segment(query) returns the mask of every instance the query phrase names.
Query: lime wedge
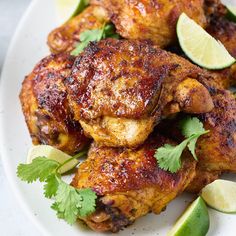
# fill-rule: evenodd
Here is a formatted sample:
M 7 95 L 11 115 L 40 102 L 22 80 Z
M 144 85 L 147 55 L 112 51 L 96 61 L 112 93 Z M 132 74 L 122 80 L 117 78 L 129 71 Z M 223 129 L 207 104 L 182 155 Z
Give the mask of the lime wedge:
M 204 202 L 201 197 L 198 197 L 186 210 L 184 213 L 178 220 L 172 229 L 168 232 L 167 236 L 204 236 L 207 234 L 209 227 L 209 217 L 207 208 Z
M 39 157 L 45 157 L 50 159 L 55 160 L 60 163 L 64 163 L 67 160 L 71 158 L 71 156 L 51 146 L 47 145 L 36 145 L 38 146 L 33 146 L 29 151 L 27 157 L 27 164 L 31 163 L 34 158 Z M 64 173 L 74 168 L 79 162 L 77 159 L 74 159 L 64 165 L 59 169 L 59 173 L 63 174 Z
M 215 181 L 203 188 L 202 191 L 201 195 L 202 197 L 209 206 L 221 212 L 228 213 L 236 213 L 236 183 L 231 181 L 223 180 L 215 180 Z
M 56 5 L 58 13 L 59 16 L 61 21 L 64 22 L 73 17 L 77 15 L 83 11 L 88 5 L 89 0 L 54 0 L 56 1 Z
M 234 6 L 226 6 L 228 11 L 226 17 L 231 21 L 236 22 L 236 7 Z
M 233 64 L 235 60 L 224 47 L 223 44 L 215 39 L 210 35 L 199 25 L 191 19 L 184 13 L 182 13 L 179 18 L 177 24 L 177 34 L 181 48 L 190 59 L 195 63 L 205 68 L 210 69 L 222 69 L 228 67 Z

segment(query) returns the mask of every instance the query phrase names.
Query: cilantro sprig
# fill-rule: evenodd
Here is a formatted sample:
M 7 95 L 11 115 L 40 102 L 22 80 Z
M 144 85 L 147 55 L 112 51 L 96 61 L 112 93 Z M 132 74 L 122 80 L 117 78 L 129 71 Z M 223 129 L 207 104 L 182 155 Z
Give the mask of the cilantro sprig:
M 20 164 L 17 169 L 17 176 L 22 180 L 31 183 L 37 180 L 41 182 L 45 182 L 44 187 L 44 193 L 45 197 L 54 199 L 54 202 L 51 207 L 53 209 L 57 212 L 57 216 L 62 219 L 64 219 L 67 223 L 72 224 L 76 221 L 78 217 L 84 217 L 94 212 L 95 211 L 96 201 L 97 197 L 95 192 L 90 189 L 77 189 L 64 182 L 58 170 L 67 163 L 74 159 L 86 155 L 86 150 L 74 156 L 61 164 L 55 160 L 49 159 L 45 157 L 38 157 L 33 159 L 32 163 L 28 164 Z
M 169 171 L 172 173 L 176 173 L 181 167 L 181 157 L 182 153 L 187 146 L 189 150 L 192 154 L 195 160 L 198 160 L 195 151 L 196 142 L 200 136 L 205 134 L 209 132 L 210 131 L 204 129 L 203 125 L 198 118 L 194 117 L 193 118 L 189 117 L 184 118 L 180 123 L 180 128 L 182 133 L 185 137 L 186 139 L 179 144 L 180 145 L 174 146 L 169 144 L 165 144 L 164 146 L 157 149 L 154 156 L 156 158 L 160 168 L 164 170 Z
M 109 23 L 110 24 L 104 24 L 102 28 L 100 29 L 87 30 L 81 33 L 79 37 L 80 38 L 80 42 L 78 43 L 76 47 L 71 53 L 71 55 L 76 56 L 77 56 L 87 47 L 90 42 L 96 42 L 106 38 L 119 38 L 119 36 L 116 32 L 115 34 L 115 28 L 113 24 Z

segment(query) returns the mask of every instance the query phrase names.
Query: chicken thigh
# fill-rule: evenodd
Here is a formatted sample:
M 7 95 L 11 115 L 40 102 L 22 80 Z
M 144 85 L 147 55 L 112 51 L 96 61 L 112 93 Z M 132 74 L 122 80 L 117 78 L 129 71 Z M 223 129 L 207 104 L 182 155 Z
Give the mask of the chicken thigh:
M 219 177 L 222 172 L 232 172 L 236 173 L 236 100 L 234 95 L 230 91 L 219 89 L 212 87 L 208 87 L 211 92 L 212 100 L 213 98 L 214 107 L 212 111 L 199 115 L 198 117 L 203 124 L 205 129 L 210 131 L 210 132 L 199 138 L 197 142 L 195 151 L 198 158 L 196 176 L 186 190 L 193 192 L 198 192 L 207 184 L 213 181 Z M 173 118 L 175 119 L 163 120 L 157 127 L 160 133 L 180 143 L 184 139 L 178 127 L 179 120 L 181 120 L 183 115 Z
M 236 23 L 230 21 L 226 18 L 227 10 L 225 6 L 221 4 L 221 2 L 217 0 L 205 0 L 206 9 L 206 13 L 208 22 L 206 29 L 208 32 L 210 34 L 224 45 L 231 55 L 236 58 Z M 236 85 L 236 64 L 233 64 L 231 67 L 215 72 L 221 79 L 224 83 L 223 83 L 225 88 L 227 88 L 231 86 L 232 85 Z
M 73 120 L 73 114 L 68 105 L 67 95 L 63 80 L 70 74 L 75 58 L 66 54 L 50 55 L 43 59 L 36 65 L 34 69 L 25 79 L 22 86 L 20 97 L 22 107 L 26 122 L 34 144 L 48 144 L 60 149 L 70 154 L 72 154 L 78 151 L 88 143 L 88 139 L 84 135 L 83 131 L 78 121 Z
M 192 18 L 202 26 L 205 26 L 206 21 L 203 8 L 203 0 L 184 0 L 180 1 L 174 0 L 169 1 L 163 0 L 156 1 L 156 0 L 94 0 L 90 0 L 91 4 L 103 6 L 107 10 L 110 18 L 116 27 L 118 33 L 123 37 L 127 39 L 149 39 L 161 47 L 163 47 L 176 42 L 176 24 L 179 17 L 182 12 L 185 12 L 188 16 Z
M 95 231 L 109 231 L 116 232 L 126 226 L 133 223 L 136 219 L 150 212 L 158 214 L 165 209 L 166 205 L 178 195 L 182 193 L 186 187 L 195 176 L 195 162 L 189 152 L 184 152 L 182 160 L 182 167 L 177 173 L 173 174 L 167 171 L 162 170 L 158 167 L 156 159 L 154 157 L 155 149 L 167 143 L 174 144 L 173 142 L 155 133 L 154 132 L 145 144 L 134 150 L 126 148 L 122 148 L 100 147 L 93 143 L 89 151 L 87 160 L 80 165 L 77 173 L 73 180 L 72 185 L 77 188 L 92 188 L 98 195 L 97 209 L 91 216 L 82 219 Z
M 66 83 L 68 89 L 70 105 L 75 115 L 75 119 L 79 121 L 87 134 L 100 144 L 110 146 L 120 146 L 133 147 L 142 144 L 162 117 L 181 111 L 189 113 L 194 113 L 198 114 L 210 111 L 213 107 L 212 99 L 208 91 L 198 80 L 205 78 L 210 81 L 212 78 L 201 69 L 182 58 L 162 50 L 148 42 L 143 42 L 135 40 L 131 41 L 123 40 L 108 39 L 96 43 L 92 43 L 85 50 L 76 60 L 71 75 L 67 78 Z

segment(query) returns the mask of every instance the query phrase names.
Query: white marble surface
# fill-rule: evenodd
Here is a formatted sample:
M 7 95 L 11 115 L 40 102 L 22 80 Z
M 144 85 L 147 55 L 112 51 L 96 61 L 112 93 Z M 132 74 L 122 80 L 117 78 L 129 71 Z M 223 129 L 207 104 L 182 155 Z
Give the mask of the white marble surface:
M 0 159 L 0 236 L 39 236 L 41 235 L 36 228 L 32 223 L 25 215 L 14 196 L 9 186 Z M 4 58 L 11 38 L 16 28 L 22 14 L 27 7 L 31 0 L 0 0 L 0 8 L 1 12 L 0 19 L 0 71 L 1 71 L 3 64 Z

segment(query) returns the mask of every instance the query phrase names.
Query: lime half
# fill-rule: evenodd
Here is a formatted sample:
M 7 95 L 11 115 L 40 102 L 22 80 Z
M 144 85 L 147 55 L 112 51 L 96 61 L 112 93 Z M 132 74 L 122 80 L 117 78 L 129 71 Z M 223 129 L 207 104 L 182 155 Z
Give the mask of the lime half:
M 202 191 L 201 195 L 202 197 L 209 206 L 219 211 L 226 213 L 236 213 L 236 183 L 231 181 L 223 180 L 215 180 L 215 181 L 203 188 Z
M 73 17 L 77 15 L 83 11 L 88 5 L 89 0 L 55 0 L 58 13 L 58 15 L 61 21 L 64 22 Z
M 234 6 L 226 6 L 228 11 L 227 15 L 226 16 L 228 19 L 234 22 L 236 22 L 236 7 Z
M 204 202 L 201 197 L 198 197 L 186 210 L 184 213 L 178 220 L 174 226 L 168 233 L 167 235 L 170 236 L 204 236 L 207 234 L 209 227 L 209 217 L 207 208 Z
M 179 18 L 177 24 L 177 34 L 181 48 L 190 59 L 195 63 L 205 68 L 210 69 L 222 69 L 228 67 L 233 64 L 235 60 L 229 53 L 223 45 L 223 44 L 215 39 L 209 34 L 199 25 L 194 21 L 188 17 L 185 13 L 182 13 Z
M 36 145 L 38 146 L 33 146 L 29 151 L 27 157 L 27 164 L 31 163 L 34 158 L 39 157 L 45 157 L 56 161 L 62 164 L 63 163 L 67 160 L 71 158 L 71 156 L 51 146 L 47 145 Z M 59 169 L 59 173 L 63 174 L 64 173 L 74 168 L 80 162 L 76 159 L 74 159 L 64 165 Z

